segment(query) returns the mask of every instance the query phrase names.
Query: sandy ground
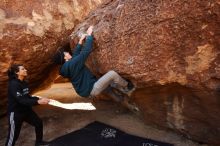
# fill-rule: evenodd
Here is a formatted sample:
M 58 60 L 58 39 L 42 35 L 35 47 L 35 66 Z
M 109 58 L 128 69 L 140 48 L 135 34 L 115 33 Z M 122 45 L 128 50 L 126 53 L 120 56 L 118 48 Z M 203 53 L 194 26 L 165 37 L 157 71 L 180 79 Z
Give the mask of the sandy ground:
M 131 112 L 123 107 L 119 104 L 112 101 L 102 101 L 87 99 L 83 99 L 77 96 L 76 95 L 73 90 L 71 84 L 66 83 L 64 84 L 55 84 L 49 89 L 36 93 L 38 95 L 52 98 L 64 102 L 68 103 L 77 102 L 91 102 L 96 108 L 96 110 L 68 110 L 55 107 L 47 105 L 43 106 L 37 106 L 33 108 L 43 120 L 44 124 L 44 139 L 49 141 L 67 133 L 77 130 L 94 121 L 100 121 L 107 124 L 115 127 L 125 132 L 138 136 L 149 138 L 155 140 L 172 143 L 176 146 L 208 146 L 206 145 L 201 145 L 185 138 L 171 131 L 167 131 L 160 129 L 155 128 L 148 125 L 145 125 L 141 117 Z M 29 125 L 24 123 L 18 140 L 15 146 L 30 146 L 34 145 L 35 137 L 34 128 Z M 5 142 L 7 134 L 7 117 L 1 119 L 0 127 L 1 131 L 0 138 L 0 146 L 3 146 Z

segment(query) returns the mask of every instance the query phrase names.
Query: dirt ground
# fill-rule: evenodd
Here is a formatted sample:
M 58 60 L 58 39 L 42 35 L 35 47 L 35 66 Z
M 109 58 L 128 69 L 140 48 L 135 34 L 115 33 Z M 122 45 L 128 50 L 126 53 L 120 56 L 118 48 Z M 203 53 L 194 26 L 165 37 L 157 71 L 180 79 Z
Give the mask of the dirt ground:
M 70 132 L 77 130 L 94 121 L 99 121 L 115 127 L 125 132 L 138 136 L 145 137 L 151 139 L 165 142 L 174 144 L 176 146 L 208 146 L 206 145 L 201 145 L 197 143 L 187 139 L 171 131 L 167 131 L 150 126 L 145 124 L 141 118 L 141 117 L 131 112 L 123 107 L 119 104 L 112 101 L 104 101 L 87 99 L 83 99 L 77 96 L 74 92 L 70 83 L 66 83 L 64 84 L 55 84 L 49 89 L 36 93 L 38 95 L 52 98 L 64 102 L 68 103 L 77 102 L 91 102 L 95 106 L 96 110 L 68 110 L 55 107 L 49 105 L 41 106 L 37 106 L 33 108 L 43 120 L 44 124 L 44 139 L 48 141 L 55 139 L 55 138 Z M 35 135 L 34 128 L 24 122 L 20 135 L 20 136 L 16 144 L 18 146 L 30 146 L 34 145 Z M 1 119 L 0 127 L 1 131 L 0 138 L 0 146 L 3 146 L 5 142 L 7 134 L 7 118 L 5 117 Z

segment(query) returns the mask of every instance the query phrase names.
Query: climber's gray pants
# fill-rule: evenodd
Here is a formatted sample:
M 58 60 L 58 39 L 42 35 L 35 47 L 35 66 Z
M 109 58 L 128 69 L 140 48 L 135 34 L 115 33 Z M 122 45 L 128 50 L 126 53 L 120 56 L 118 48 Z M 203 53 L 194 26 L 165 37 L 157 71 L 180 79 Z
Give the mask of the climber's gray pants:
M 98 95 L 103 91 L 110 85 L 115 87 L 118 88 L 122 87 L 122 88 L 127 86 L 128 82 L 122 78 L 119 74 L 112 70 L 108 72 L 104 75 L 96 82 L 95 83 L 92 90 L 90 94 L 91 97 L 94 97 Z

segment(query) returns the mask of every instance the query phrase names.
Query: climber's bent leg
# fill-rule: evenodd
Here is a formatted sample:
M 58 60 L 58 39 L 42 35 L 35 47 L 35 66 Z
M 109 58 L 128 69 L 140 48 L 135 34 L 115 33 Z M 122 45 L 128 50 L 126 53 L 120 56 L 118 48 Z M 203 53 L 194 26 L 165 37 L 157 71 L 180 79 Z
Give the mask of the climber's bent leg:
M 125 88 L 126 86 L 127 88 L 128 83 L 127 81 L 123 79 L 119 74 L 114 71 L 110 70 L 112 71 L 110 71 L 101 77 L 94 85 L 92 90 L 90 94 L 92 96 L 96 96 L 102 92 L 104 90 L 110 85 L 113 83 L 117 84 L 117 85 Z

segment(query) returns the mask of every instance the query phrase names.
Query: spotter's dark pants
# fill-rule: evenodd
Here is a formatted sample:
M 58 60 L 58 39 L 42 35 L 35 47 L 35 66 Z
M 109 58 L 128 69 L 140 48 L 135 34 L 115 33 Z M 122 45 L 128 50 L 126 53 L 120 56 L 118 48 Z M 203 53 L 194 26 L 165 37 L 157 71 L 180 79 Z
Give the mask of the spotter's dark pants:
M 8 135 L 5 146 L 14 146 L 17 139 L 18 139 L 22 125 L 23 122 L 26 122 L 35 127 L 36 138 L 36 142 L 38 142 L 42 141 L 43 133 L 43 125 L 42 121 L 38 116 L 33 110 L 31 110 L 25 113 L 17 112 L 10 112 L 8 115 L 8 120 L 9 126 L 8 131 Z

